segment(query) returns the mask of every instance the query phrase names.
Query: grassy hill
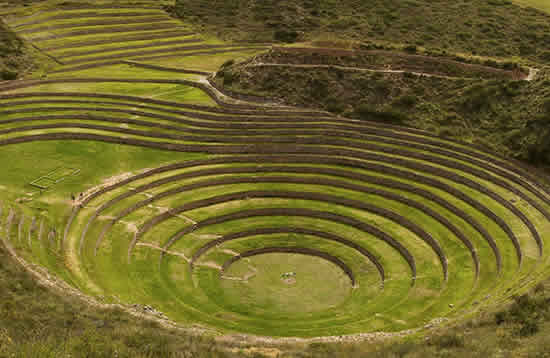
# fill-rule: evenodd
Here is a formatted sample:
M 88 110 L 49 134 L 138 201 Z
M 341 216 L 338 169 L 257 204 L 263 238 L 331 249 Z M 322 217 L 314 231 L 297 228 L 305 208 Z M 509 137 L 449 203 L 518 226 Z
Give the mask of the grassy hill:
M 199 0 L 176 0 L 175 12 L 185 20 L 203 26 L 206 30 L 225 38 L 238 40 L 295 42 L 320 38 L 339 38 L 366 41 L 378 41 L 409 44 L 488 56 L 510 57 L 518 56 L 543 62 L 550 62 L 550 15 L 534 8 L 522 7 L 506 0 L 489 0 L 430 1 L 426 0 L 405 1 L 399 0 L 340 1 L 328 0 L 271 0 L 261 1 L 243 0 L 229 1 L 219 0 L 206 3 Z
M 550 189 L 546 173 L 510 157 L 545 163 L 549 152 L 547 121 L 550 77 L 545 56 L 549 19 L 544 13 L 502 1 L 267 1 L 180 1 L 170 8 L 169 0 L 85 1 L 48 0 L 0 10 L 19 59 L 34 49 L 54 62 L 31 73 L 21 66 L 21 80 L 0 82 L 0 293 L 0 357 L 135 357 L 314 357 L 539 356 L 548 351 L 550 246 Z M 308 41 L 282 47 L 263 42 Z M 271 102 L 260 97 L 275 97 L 297 108 Z
M 322 55 L 314 49 L 303 51 L 274 50 L 245 62 L 224 67 L 217 73 L 215 81 L 224 88 L 242 93 L 276 98 L 288 104 L 322 109 L 344 116 L 404 125 L 419 128 L 451 138 L 483 145 L 508 156 L 538 164 L 550 165 L 547 120 L 550 116 L 550 73 L 546 69 L 539 72 L 534 81 L 526 81 L 518 77 L 526 76 L 517 72 L 457 62 L 441 57 L 427 57 L 396 52 L 356 52 L 355 56 Z M 384 72 L 389 68 L 400 72 Z

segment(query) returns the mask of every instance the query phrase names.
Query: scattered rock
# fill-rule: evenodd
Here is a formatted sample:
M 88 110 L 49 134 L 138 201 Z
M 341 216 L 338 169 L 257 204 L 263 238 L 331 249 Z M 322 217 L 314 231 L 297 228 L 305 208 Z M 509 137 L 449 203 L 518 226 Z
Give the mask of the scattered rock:
M 134 304 L 129 306 L 132 308 L 132 309 L 141 313 L 147 314 L 159 317 L 164 319 L 168 318 L 162 312 L 158 311 L 151 306 L 148 305 Z

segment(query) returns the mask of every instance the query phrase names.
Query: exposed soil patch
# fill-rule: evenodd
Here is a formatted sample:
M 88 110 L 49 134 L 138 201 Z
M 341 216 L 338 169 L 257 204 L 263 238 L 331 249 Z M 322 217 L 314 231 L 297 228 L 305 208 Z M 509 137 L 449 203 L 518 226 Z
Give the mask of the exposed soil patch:
M 288 277 L 290 278 L 286 278 L 282 279 L 283 282 L 288 285 L 292 285 L 296 284 L 297 281 L 295 277 Z

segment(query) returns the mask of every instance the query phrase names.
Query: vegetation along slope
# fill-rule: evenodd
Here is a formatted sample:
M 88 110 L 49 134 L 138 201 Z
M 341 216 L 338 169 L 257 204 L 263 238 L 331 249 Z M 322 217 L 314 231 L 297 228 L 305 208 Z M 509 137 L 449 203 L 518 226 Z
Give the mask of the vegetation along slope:
M 286 357 L 361 356 L 545 356 L 550 317 L 548 309 L 550 206 L 548 119 L 550 104 L 548 61 L 549 19 L 543 3 L 499 1 L 213 1 L 49 1 L 1 3 L 3 80 L 0 84 L 0 283 L 0 356 Z
M 33 57 L 31 54 L 32 50 L 27 47 L 24 42 L 18 37 L 2 22 L 0 22 L 0 81 L 5 80 L 13 80 L 30 69 L 33 65 Z

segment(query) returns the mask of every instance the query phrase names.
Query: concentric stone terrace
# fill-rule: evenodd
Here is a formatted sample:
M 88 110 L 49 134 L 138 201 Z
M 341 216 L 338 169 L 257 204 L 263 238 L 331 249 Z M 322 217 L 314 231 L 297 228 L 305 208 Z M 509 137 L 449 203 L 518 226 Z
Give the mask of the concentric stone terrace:
M 441 317 L 458 318 L 489 304 L 496 304 L 534 285 L 548 270 L 549 247 L 545 240 L 550 230 L 550 194 L 537 171 L 471 145 L 449 141 L 418 130 L 338 117 L 322 112 L 233 101 L 209 86 L 201 71 L 183 69 L 181 63 L 160 61 L 160 57 L 191 58 L 201 46 L 208 46 L 204 62 L 219 51 L 240 51 L 221 43 L 205 44 L 160 10 L 95 8 L 42 13 L 10 24 L 61 64 L 46 78 L 0 83 L 0 155 L 9 151 L 22 156 L 10 168 L 26 168 L 35 175 L 23 177 L 39 186 L 66 184 L 70 189 L 52 189 L 44 194 L 19 192 L 20 197 L 0 206 L 2 233 L 24 258 L 43 266 L 87 294 L 96 296 L 107 302 L 149 305 L 180 324 L 204 326 L 218 331 L 277 336 L 322 336 L 413 329 Z M 56 142 L 52 157 L 62 152 L 82 162 L 38 175 L 31 168 L 51 159 L 40 153 L 29 160 L 21 153 Z M 1 189 L 19 184 L 6 173 L 0 180 Z M 94 157 L 109 148 L 109 162 L 97 164 Z M 94 153 L 85 152 L 90 144 L 101 145 Z M 144 150 L 137 155 L 129 154 L 128 148 Z M 102 185 L 89 178 L 103 176 Z
M 38 222 L 4 209 L 4 216 L 13 240 L 33 251 L 54 250 L 68 263 L 66 273 L 84 292 L 151 305 L 177 321 L 203 324 L 225 330 L 270 335 L 316 336 L 414 328 L 434 318 L 462 314 L 483 304 L 507 298 L 546 269 L 547 251 L 543 238 L 549 229 L 549 195 L 533 171 L 477 148 L 435 137 L 420 131 L 332 117 L 322 113 L 221 102 L 207 86 L 193 84 L 216 99 L 218 106 L 204 106 L 115 94 L 43 92 L 41 87 L 70 80 L 53 80 L 21 83 L 3 87 L 9 91 L 1 96 L 1 145 L 38 141 L 71 140 L 100 141 L 182 152 L 209 153 L 206 158 L 171 163 L 113 180 L 78 197 L 63 233 L 54 231 L 48 242 Z M 123 84 L 129 80 L 75 79 L 78 83 L 118 81 Z M 173 84 L 174 80 L 136 80 L 132 82 Z M 293 272 L 292 280 L 283 279 L 285 272 Z M 179 86 L 192 84 L 179 80 Z
M 129 60 L 136 60 L 142 62 L 161 62 L 176 58 L 234 52 L 244 50 L 263 48 L 263 46 L 232 45 L 213 40 L 205 40 L 184 24 L 170 16 L 159 7 L 149 6 L 141 8 L 136 6 L 113 5 L 113 4 L 93 6 L 85 5 L 75 6 L 67 5 L 41 11 L 28 17 L 14 16 L 6 19 L 15 32 L 32 43 L 34 47 L 41 51 L 59 65 L 52 73 L 66 73 L 70 71 L 89 69 L 124 63 Z

